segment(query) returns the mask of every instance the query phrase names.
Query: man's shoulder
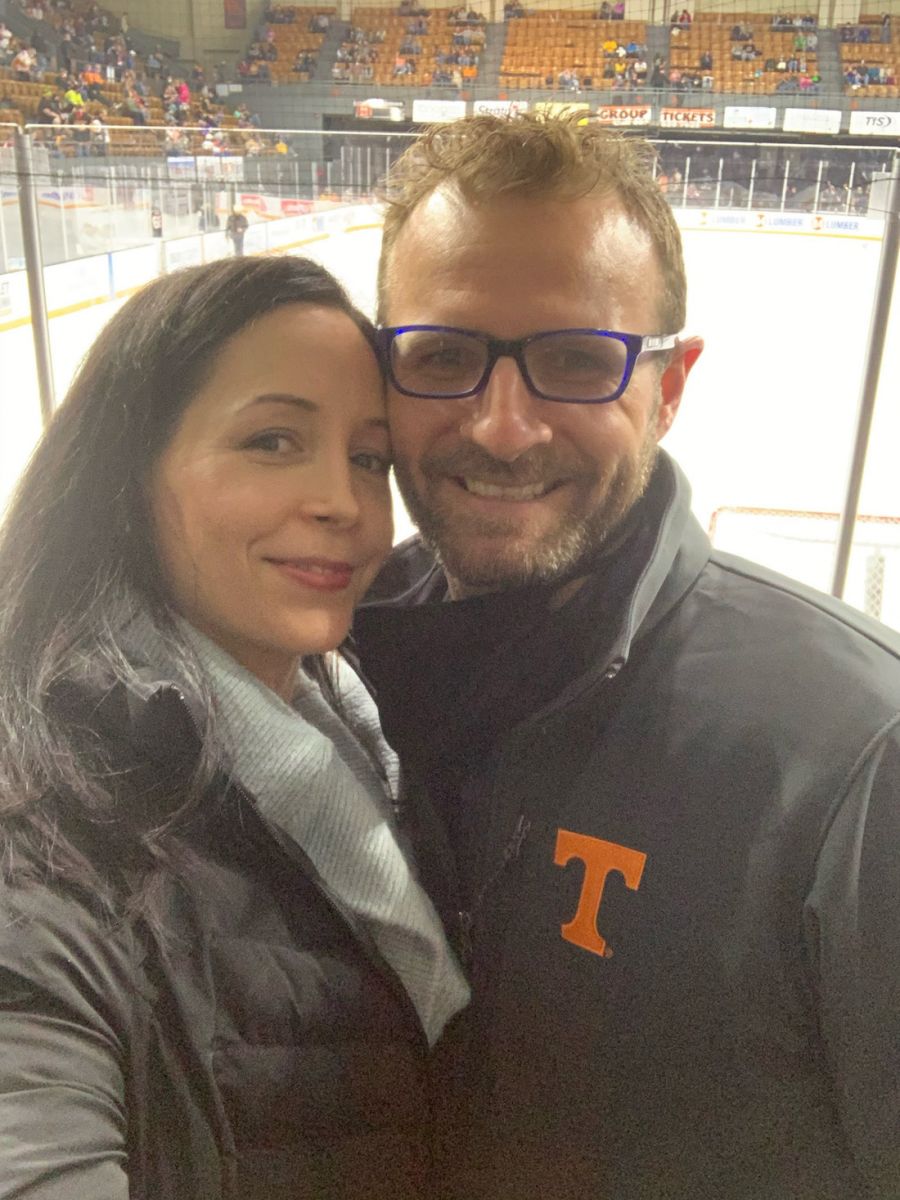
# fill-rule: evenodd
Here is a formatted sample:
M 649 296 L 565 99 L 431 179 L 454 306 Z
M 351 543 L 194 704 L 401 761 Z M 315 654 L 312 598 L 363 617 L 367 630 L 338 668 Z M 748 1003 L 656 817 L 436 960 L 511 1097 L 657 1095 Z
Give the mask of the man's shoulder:
M 365 603 L 372 603 L 404 600 L 415 602 L 416 594 L 423 590 L 431 591 L 431 584 L 443 579 L 443 572 L 433 553 L 422 541 L 417 534 L 393 548 L 392 552 L 376 578 L 365 598 Z
M 773 632 L 780 631 L 787 635 L 808 635 L 826 641 L 867 643 L 875 653 L 883 652 L 887 661 L 893 659 L 900 670 L 900 634 L 875 618 L 824 592 L 757 563 L 714 548 L 704 572 L 707 586 L 747 616 L 750 622 Z

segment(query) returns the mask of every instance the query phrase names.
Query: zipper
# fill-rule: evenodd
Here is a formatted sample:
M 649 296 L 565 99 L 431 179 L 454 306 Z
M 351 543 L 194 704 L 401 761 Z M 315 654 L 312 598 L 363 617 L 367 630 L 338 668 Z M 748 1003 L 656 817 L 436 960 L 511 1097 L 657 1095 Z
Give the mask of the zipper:
M 499 862 L 477 890 L 468 909 L 460 910 L 457 915 L 459 924 L 461 949 L 464 965 L 468 967 L 472 964 L 474 955 L 474 944 L 472 933 L 475 922 L 481 913 L 487 895 L 499 880 L 510 864 L 518 859 L 531 828 L 531 822 L 524 814 L 520 814 L 513 832 L 506 842 L 501 852 Z

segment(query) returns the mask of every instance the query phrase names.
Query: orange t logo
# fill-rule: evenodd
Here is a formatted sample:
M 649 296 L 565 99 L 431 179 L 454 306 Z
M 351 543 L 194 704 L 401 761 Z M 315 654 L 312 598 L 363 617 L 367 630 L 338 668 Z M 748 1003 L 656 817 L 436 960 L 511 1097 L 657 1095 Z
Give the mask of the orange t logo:
M 560 927 L 563 938 L 603 957 L 611 957 L 612 951 L 597 930 L 597 919 L 607 877 L 611 871 L 621 873 L 629 890 L 638 890 L 647 856 L 638 851 L 593 837 L 559 829 L 555 848 L 554 863 L 564 867 L 573 858 L 579 858 L 586 866 L 577 912 L 573 919 Z

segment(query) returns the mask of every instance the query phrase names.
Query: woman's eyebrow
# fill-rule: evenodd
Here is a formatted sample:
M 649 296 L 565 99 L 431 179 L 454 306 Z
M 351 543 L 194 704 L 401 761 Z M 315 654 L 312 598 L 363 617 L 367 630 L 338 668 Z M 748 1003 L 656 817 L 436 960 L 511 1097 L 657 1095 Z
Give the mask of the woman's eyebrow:
M 252 398 L 245 407 L 266 403 L 281 403 L 295 406 L 307 412 L 316 413 L 320 412 L 320 405 L 302 396 L 286 393 L 265 393 Z

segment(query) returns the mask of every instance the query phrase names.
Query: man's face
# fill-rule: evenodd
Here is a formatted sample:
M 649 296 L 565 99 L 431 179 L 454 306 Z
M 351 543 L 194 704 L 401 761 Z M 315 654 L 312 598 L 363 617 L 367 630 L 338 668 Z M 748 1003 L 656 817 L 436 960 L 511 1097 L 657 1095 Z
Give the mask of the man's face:
M 625 394 L 612 403 L 580 405 L 541 400 L 530 393 L 513 359 L 501 357 L 481 394 L 460 401 L 414 398 L 390 391 L 389 413 L 399 485 L 414 520 L 442 559 L 455 597 L 560 577 L 606 540 L 645 489 L 655 458 L 658 441 L 674 420 L 686 375 L 702 346 L 691 341 L 673 352 L 667 367 L 653 354 L 640 358 Z M 658 301 L 662 291 L 661 275 L 649 236 L 613 204 L 591 197 L 568 202 L 509 197 L 475 208 L 450 190 L 437 190 L 413 212 L 392 249 L 382 316 L 386 325 L 435 324 L 480 331 L 504 339 L 555 329 L 596 328 L 642 334 L 675 332 L 659 328 Z

